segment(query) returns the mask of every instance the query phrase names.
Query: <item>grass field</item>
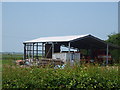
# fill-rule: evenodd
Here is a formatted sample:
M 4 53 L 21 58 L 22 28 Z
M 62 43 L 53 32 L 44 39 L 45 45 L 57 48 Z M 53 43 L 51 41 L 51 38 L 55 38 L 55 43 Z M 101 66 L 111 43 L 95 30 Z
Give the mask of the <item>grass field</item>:
M 0 54 L 0 89 L 2 89 L 2 54 Z
M 19 56 L 21 55 L 12 55 L 14 56 L 8 55 L 4 55 L 3 62 L 3 69 L 2 76 L 3 74 L 2 81 L 2 87 L 5 88 L 73 88 L 71 89 L 80 88 L 84 88 L 88 89 L 93 88 L 93 90 L 98 88 L 100 89 L 104 88 L 105 89 L 112 88 L 118 90 L 119 87 L 120 89 L 120 80 L 119 82 L 120 75 L 118 72 L 118 65 L 114 66 L 107 66 L 91 65 L 87 64 L 83 65 L 77 65 L 73 67 L 67 66 L 63 69 L 56 69 L 48 67 L 44 68 L 34 66 L 30 67 L 21 67 L 14 64 L 13 62 L 18 59 L 23 58 Z

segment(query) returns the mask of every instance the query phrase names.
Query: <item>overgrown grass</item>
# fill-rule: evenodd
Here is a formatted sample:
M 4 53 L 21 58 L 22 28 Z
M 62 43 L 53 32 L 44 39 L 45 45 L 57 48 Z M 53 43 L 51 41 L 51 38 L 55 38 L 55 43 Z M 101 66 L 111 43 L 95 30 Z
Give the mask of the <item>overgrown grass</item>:
M 2 86 L 2 65 L 0 63 L 0 90 L 1 90 Z
M 73 67 L 67 66 L 63 69 L 56 69 L 48 67 L 44 68 L 38 67 L 22 67 L 14 65 L 13 61 L 20 59 L 19 56 L 17 59 L 16 57 L 18 56 L 10 56 L 10 59 L 9 56 L 4 56 L 3 60 L 3 64 L 2 81 L 2 86 L 3 90 L 5 88 L 73 88 L 71 89 L 80 88 L 84 88 L 88 89 L 93 88 L 93 89 L 100 88 L 98 89 L 106 88 L 104 89 L 112 88 L 116 89 L 120 88 L 120 83 L 119 79 L 120 77 L 120 73 L 118 73 L 118 65 L 114 66 L 107 66 L 91 65 L 87 64 L 83 65 L 76 65 Z M 16 58 L 15 60 L 11 58 Z
M 120 76 L 118 72 L 118 67 L 111 66 L 105 67 L 93 66 L 89 65 L 83 66 L 77 66 L 71 67 L 67 66 L 65 69 L 61 69 L 45 68 L 36 67 L 22 68 L 14 66 L 10 66 L 6 65 L 3 68 L 3 79 L 2 77 L 3 83 L 3 88 L 95 88 L 113 88 L 115 89 L 120 88 L 120 84 L 119 80 Z

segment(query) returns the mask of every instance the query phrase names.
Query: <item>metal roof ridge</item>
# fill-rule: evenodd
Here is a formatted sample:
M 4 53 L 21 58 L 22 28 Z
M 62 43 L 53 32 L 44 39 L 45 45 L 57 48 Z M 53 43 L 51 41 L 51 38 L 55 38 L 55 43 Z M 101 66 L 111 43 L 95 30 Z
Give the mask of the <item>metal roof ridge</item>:
M 72 35 L 62 36 L 58 36 L 46 37 L 42 37 L 30 40 L 22 42 L 24 43 L 29 42 L 34 40 L 43 39 L 52 38 L 56 38 L 69 37 L 79 37 L 77 38 L 84 37 L 89 35 L 91 34 L 86 34 L 82 35 Z M 72 40 L 67 40 L 70 41 Z

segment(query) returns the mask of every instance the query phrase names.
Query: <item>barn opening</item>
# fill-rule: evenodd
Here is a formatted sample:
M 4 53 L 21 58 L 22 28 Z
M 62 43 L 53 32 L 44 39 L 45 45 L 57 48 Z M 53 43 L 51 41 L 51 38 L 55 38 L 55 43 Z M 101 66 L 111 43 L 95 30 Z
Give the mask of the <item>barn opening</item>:
M 66 36 L 48 37 L 43 37 L 36 39 L 28 41 L 23 42 L 24 46 L 24 60 L 29 60 L 30 62 L 37 61 L 35 62 L 40 62 L 41 58 L 55 60 L 60 60 L 64 62 L 64 63 L 71 62 L 78 62 L 83 61 L 87 63 L 93 62 L 102 63 L 104 63 L 103 62 L 107 64 L 112 62 L 112 58 L 109 52 L 110 49 L 119 49 L 120 47 L 117 46 L 106 42 L 105 41 L 98 38 L 92 35 L 88 34 L 84 35 L 78 35 Z M 65 47 L 67 48 L 67 50 L 63 50 L 60 48 Z

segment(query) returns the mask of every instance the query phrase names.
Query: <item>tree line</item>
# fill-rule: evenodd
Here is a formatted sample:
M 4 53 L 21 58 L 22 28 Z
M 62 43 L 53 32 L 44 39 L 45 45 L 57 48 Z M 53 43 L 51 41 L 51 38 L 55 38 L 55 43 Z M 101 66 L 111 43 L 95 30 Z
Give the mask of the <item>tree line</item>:
M 106 42 L 111 43 L 120 47 L 120 33 L 114 33 L 116 34 L 112 34 L 108 35 L 108 40 L 107 38 Z M 111 49 L 110 52 L 113 58 L 113 62 L 116 63 L 120 63 L 120 48 L 118 49 Z

